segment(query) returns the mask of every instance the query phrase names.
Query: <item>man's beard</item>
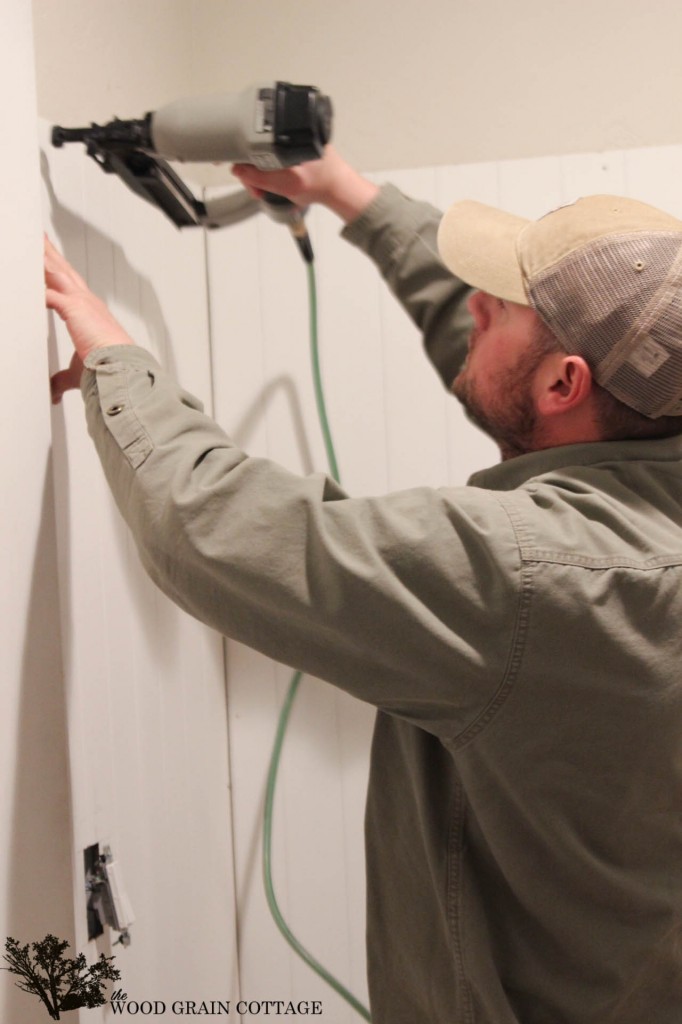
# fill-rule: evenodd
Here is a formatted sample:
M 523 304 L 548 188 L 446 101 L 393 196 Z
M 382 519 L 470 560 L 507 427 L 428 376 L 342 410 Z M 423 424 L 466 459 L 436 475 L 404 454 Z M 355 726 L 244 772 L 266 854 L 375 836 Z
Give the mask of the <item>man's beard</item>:
M 484 401 L 479 394 L 474 380 L 469 377 L 466 365 L 454 380 L 451 390 L 460 401 L 472 420 L 499 445 L 503 461 L 538 449 L 537 424 L 538 418 L 532 396 L 532 384 L 537 368 L 548 351 L 541 345 L 531 344 L 516 366 L 498 375 L 495 384 L 495 394 Z

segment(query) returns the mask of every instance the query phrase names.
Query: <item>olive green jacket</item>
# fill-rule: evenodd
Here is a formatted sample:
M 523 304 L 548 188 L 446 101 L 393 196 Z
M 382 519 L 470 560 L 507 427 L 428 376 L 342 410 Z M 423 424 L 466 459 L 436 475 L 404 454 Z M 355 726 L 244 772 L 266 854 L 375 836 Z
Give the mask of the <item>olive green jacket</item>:
M 556 448 L 519 457 L 474 475 L 468 487 L 412 490 L 371 498 L 351 498 L 323 475 L 302 477 L 238 449 L 143 349 L 132 346 L 95 350 L 82 383 L 89 425 L 114 495 L 152 579 L 179 605 L 220 632 L 328 681 L 378 708 L 367 809 L 368 945 L 372 1015 L 376 1024 L 675 1024 L 682 1022 L 682 480 L 680 440 L 596 443 Z M 433 253 L 438 212 L 387 187 L 345 235 L 370 255 L 422 330 L 430 356 L 448 383 L 460 363 L 469 319 L 461 304 L 467 290 L 441 267 Z

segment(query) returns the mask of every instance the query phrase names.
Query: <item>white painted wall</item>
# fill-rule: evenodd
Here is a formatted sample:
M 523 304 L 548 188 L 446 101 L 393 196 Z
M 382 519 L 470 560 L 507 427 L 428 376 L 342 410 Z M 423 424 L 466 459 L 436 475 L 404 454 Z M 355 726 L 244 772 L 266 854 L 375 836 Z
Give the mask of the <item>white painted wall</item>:
M 682 69 L 676 47 L 682 31 L 682 7 L 674 0 L 574 0 L 569 4 L 556 0 L 376 0 L 288 0 L 263 0 L 255 5 L 233 0 L 194 4 L 195 82 L 198 91 L 236 88 L 255 77 L 276 75 L 323 86 L 336 101 L 338 142 L 351 161 L 364 168 L 415 167 L 676 143 L 680 140 L 679 121 L 670 114 L 670 101 L 682 88 Z
M 4 387 L 0 408 L 0 471 L 2 482 L 0 516 L 3 562 L 0 577 L 0 858 L 0 956 L 8 935 L 24 943 L 41 939 L 50 931 L 73 943 L 74 923 L 71 896 L 70 816 L 67 775 L 64 684 L 60 641 L 55 534 L 46 317 L 42 305 L 42 241 L 39 194 L 39 168 L 35 132 L 35 98 L 30 5 L 22 0 L 4 0 L 0 38 L 0 92 L 4 96 L 0 218 L 0 378 Z M 42 1012 L 33 998 L 18 991 L 10 974 L 0 973 L 0 1019 L 17 1024 L 32 1024 Z
M 332 95 L 336 109 L 336 139 L 343 152 L 361 168 L 414 167 L 673 144 L 681 140 L 674 99 L 682 93 L 682 69 L 677 46 L 682 34 L 682 7 L 677 0 L 524 0 L 343 0 L 209 0 L 34 0 L 39 110 L 45 118 L 88 122 L 102 118 L 134 116 L 184 92 L 235 91 L 256 80 L 278 78 L 320 85 Z
M 92 960 L 100 952 L 116 954 L 122 989 L 136 1002 L 238 998 L 238 981 L 223 653 L 221 638 L 182 613 L 158 592 L 142 571 L 133 544 L 109 494 L 86 429 L 80 393 L 70 393 L 53 413 L 62 626 L 73 802 L 74 902 L 76 944 Z M 49 142 L 49 125 L 41 126 L 45 222 L 51 236 L 140 344 L 149 348 L 211 408 L 210 359 L 203 236 L 199 233 L 180 234 L 168 221 L 85 158 L 81 147 L 55 150 Z M 88 944 L 83 876 L 83 851 L 94 844 L 110 845 L 121 870 L 136 917 L 130 948 L 112 947 L 112 932 Z M 58 353 L 54 365 L 67 365 L 72 347 L 62 323 L 51 316 L 51 339 Z M 112 1018 L 109 1006 L 87 1011 L 89 1023 Z
M 69 0 L 57 4 L 40 0 L 33 7 L 37 89 L 41 97 L 38 103 L 39 114 L 47 119 L 82 118 L 85 125 L 93 120 L 135 116 L 192 88 L 193 53 L 192 4 L 186 0 L 92 0 L 75 3 Z

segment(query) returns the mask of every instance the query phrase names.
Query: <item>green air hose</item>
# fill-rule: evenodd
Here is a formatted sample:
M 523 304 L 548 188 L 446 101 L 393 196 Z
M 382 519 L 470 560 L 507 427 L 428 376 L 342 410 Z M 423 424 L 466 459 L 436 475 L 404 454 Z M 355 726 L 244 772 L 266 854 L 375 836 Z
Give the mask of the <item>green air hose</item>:
M 285 734 L 298 687 L 304 675 L 298 671 L 293 674 L 280 715 L 268 772 L 263 823 L 263 866 L 264 882 L 268 904 L 276 924 L 285 939 L 298 955 L 362 1017 L 371 1022 L 369 1011 L 303 947 L 290 930 L 281 912 L 275 895 L 271 871 L 272 827 L 273 808 L 277 776 Z M 336 482 L 340 483 L 338 468 L 326 411 L 320 370 L 317 321 L 317 300 L 315 275 L 313 263 L 307 261 L 310 319 L 311 358 L 318 415 L 325 445 L 330 474 Z

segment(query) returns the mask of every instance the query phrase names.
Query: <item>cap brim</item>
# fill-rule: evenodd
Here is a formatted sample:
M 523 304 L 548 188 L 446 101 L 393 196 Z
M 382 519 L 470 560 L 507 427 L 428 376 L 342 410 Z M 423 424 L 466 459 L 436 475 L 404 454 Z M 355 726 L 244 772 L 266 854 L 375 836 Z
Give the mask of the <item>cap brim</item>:
M 503 299 L 530 306 L 517 256 L 517 244 L 519 233 L 529 224 L 528 220 L 474 201 L 467 200 L 456 203 L 443 215 L 438 232 L 438 249 L 444 263 L 455 275 L 471 286 Z

